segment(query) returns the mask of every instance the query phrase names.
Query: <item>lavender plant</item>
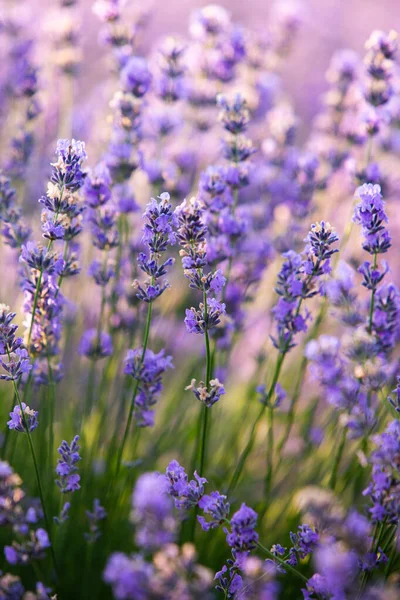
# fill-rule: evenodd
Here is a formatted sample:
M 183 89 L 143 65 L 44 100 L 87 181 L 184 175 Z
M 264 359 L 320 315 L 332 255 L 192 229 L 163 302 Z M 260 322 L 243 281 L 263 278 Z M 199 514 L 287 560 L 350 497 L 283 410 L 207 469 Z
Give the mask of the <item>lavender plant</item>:
M 284 2 L 251 8 L 252 19 L 232 3 L 195 6 L 186 29 L 178 19 L 172 30 L 161 3 L 60 0 L 49 16 L 42 2 L 4 3 L 0 26 L 2 65 L 0 76 L 0 257 L 2 278 L 0 312 L 0 530 L 1 546 L 0 597 L 17 599 L 224 600 L 394 600 L 399 597 L 400 437 L 400 310 L 397 206 L 400 110 L 396 31 L 374 30 L 375 16 L 384 23 L 384 10 L 373 6 L 353 25 L 348 47 L 338 47 L 335 37 L 308 35 L 310 26 L 321 13 L 329 24 L 338 8 L 322 5 L 320 13 Z M 248 24 L 255 19 L 263 22 L 262 29 Z M 48 165 L 54 146 L 57 158 Z

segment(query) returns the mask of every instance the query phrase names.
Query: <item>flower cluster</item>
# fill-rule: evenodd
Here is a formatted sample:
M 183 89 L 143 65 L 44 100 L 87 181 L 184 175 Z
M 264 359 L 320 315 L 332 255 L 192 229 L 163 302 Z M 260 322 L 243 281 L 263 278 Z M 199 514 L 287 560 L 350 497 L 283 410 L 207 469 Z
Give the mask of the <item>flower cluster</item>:
M 78 469 L 77 464 L 81 458 L 79 454 L 80 447 L 78 446 L 79 436 L 75 436 L 70 445 L 65 441 L 63 441 L 58 449 L 58 451 L 61 457 L 58 461 L 56 469 L 56 472 L 59 477 L 56 481 L 56 483 L 62 493 L 73 492 L 80 489 L 80 475 L 77 473 Z
M 167 493 L 174 497 L 175 505 L 178 509 L 188 509 L 198 504 L 204 493 L 204 485 L 207 481 L 204 477 L 200 477 L 196 472 L 194 474 L 195 480 L 189 480 L 185 470 L 175 459 L 168 466 L 166 470 L 167 489 Z
M 0 379 L 8 381 L 18 381 L 22 376 L 30 371 L 32 367 L 25 347 L 22 338 L 15 336 L 18 326 L 12 323 L 17 313 L 9 312 L 9 307 L 0 303 L 0 363 L 6 373 L 0 375 Z
M 129 350 L 126 356 L 124 372 L 135 379 L 137 387 L 135 401 L 133 409 L 135 418 L 139 427 L 152 427 L 154 424 L 154 413 L 153 406 L 155 405 L 162 390 L 162 375 L 169 369 L 173 368 L 172 360 L 172 356 L 166 356 L 164 349 L 157 353 L 155 353 L 148 348 L 145 352 L 140 348 L 133 350 Z
M 101 535 L 100 522 L 107 518 L 107 512 L 101 505 L 98 499 L 96 498 L 93 503 L 93 511 L 85 511 L 89 522 L 89 532 L 85 534 L 85 538 L 89 544 L 94 544 L 98 540 Z
M 274 345 L 281 353 L 285 353 L 295 345 L 294 338 L 296 333 L 307 330 L 307 321 L 310 317 L 308 311 L 302 313 L 301 308 L 303 301 L 316 295 L 319 291 L 314 288 L 319 277 L 331 272 L 330 258 L 337 250 L 330 247 L 339 239 L 331 225 L 322 221 L 313 225 L 306 239 L 305 258 L 291 250 L 283 254 L 285 260 L 279 273 L 276 291 L 280 297 L 278 302 L 273 311 L 274 317 L 277 322 L 278 336 L 272 338 Z
M 21 210 L 17 203 L 17 196 L 15 188 L 12 187 L 10 179 L 3 174 L 0 174 L 0 210 L 1 232 L 6 244 L 13 248 L 20 248 L 29 238 L 31 234 L 31 230 L 21 215 Z
M 364 60 L 367 70 L 369 76 L 366 83 L 365 97 L 370 104 L 376 107 L 382 106 L 388 102 L 392 96 L 394 92 L 392 81 L 394 66 L 394 61 L 397 49 L 397 33 L 393 29 L 387 34 L 382 31 L 376 30 L 370 36 L 365 45 L 367 52 Z
M 142 136 L 141 127 L 141 116 L 145 97 L 151 87 L 152 76 L 145 59 L 137 56 L 129 58 L 120 74 L 120 89 L 114 97 L 111 105 L 114 110 L 114 126 L 105 161 L 110 171 L 113 181 L 117 183 L 122 183 L 128 180 L 133 172 L 137 169 L 140 163 L 140 156 L 138 146 Z
M 167 492 L 167 483 L 165 479 L 162 475 L 155 473 L 145 473 L 138 478 L 133 492 L 132 499 L 132 509 L 131 520 L 136 526 L 136 542 L 139 548 L 151 551 L 162 547 L 169 543 L 174 541 L 176 537 L 177 524 L 173 512 L 173 503 Z
M 185 276 L 189 279 L 190 287 L 203 292 L 204 302 L 200 304 L 199 309 L 192 308 L 186 310 L 185 322 L 189 332 L 203 334 L 219 324 L 221 315 L 225 314 L 225 304 L 214 298 L 208 298 L 210 292 L 219 293 L 225 283 L 225 279 L 219 271 L 205 273 L 204 269 L 207 264 L 207 257 L 205 239 L 207 229 L 203 221 L 203 207 L 199 201 L 194 198 L 189 201 L 184 201 L 176 210 L 179 225 L 178 229 L 177 238 L 182 248 L 180 252 Z
M 380 435 L 375 436 L 374 440 L 378 448 L 371 454 L 372 472 L 372 478 L 371 482 L 364 492 L 364 495 L 369 496 L 373 504 L 371 508 L 369 509 L 373 522 L 381 522 L 386 521 L 397 525 L 400 515 L 399 507 L 400 483 L 397 466 L 400 455 L 400 423 L 394 420 L 387 428 L 385 432 Z
M 168 286 L 167 282 L 159 280 L 167 274 L 167 268 L 174 264 L 174 259 L 170 258 L 163 262 L 160 262 L 161 255 L 167 250 L 169 244 L 174 244 L 175 240 L 175 235 L 173 229 L 175 222 L 175 216 L 173 212 L 169 194 L 165 192 L 159 196 L 159 203 L 155 198 L 150 202 L 144 214 L 146 221 L 143 231 L 143 241 L 149 249 L 149 253 L 148 257 L 144 252 L 140 253 L 138 259 L 138 266 L 150 278 L 143 286 L 136 280 L 133 285 L 137 290 L 137 297 L 146 302 L 152 302 L 162 294 Z
M 85 144 L 80 141 L 63 139 L 57 141 L 57 161 L 51 164 L 53 168 L 46 196 L 42 196 L 38 201 L 44 205 L 41 216 L 43 236 L 51 241 L 60 240 L 70 241 L 81 232 L 81 215 L 84 207 L 80 202 L 77 193 L 82 186 L 86 175 L 82 168 L 82 163 L 87 157 L 85 149 Z

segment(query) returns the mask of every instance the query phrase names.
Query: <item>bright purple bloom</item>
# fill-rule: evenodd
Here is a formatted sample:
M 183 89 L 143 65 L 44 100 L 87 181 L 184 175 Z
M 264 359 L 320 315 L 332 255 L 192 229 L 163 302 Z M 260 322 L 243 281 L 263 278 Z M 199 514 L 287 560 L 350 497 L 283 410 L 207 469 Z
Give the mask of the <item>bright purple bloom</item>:
M 224 523 L 225 520 L 228 519 L 230 508 L 229 502 L 227 500 L 227 496 L 220 494 L 217 490 L 208 495 L 203 495 L 198 504 L 199 508 L 202 509 L 205 514 L 210 516 L 212 520 L 207 520 L 202 516 L 198 516 L 197 518 L 203 530 L 208 531 L 215 528 Z
M 31 409 L 24 403 L 22 403 L 22 413 L 19 405 L 15 406 L 13 410 L 10 414 L 10 419 L 7 424 L 9 428 L 24 433 L 27 431 L 31 432 L 38 427 L 38 412 Z
M 200 477 L 196 472 L 194 474 L 195 480 L 189 481 L 185 469 L 174 459 L 168 466 L 166 470 L 167 487 L 167 491 L 175 500 L 175 506 L 179 509 L 188 509 L 198 504 L 204 493 L 204 483 L 208 483 L 204 477 Z
M 230 534 L 227 531 L 227 542 L 235 554 L 241 555 L 248 552 L 256 547 L 258 540 L 258 535 L 255 530 L 258 516 L 256 512 L 244 503 L 242 503 L 241 507 L 232 517 L 230 522 L 231 530 Z

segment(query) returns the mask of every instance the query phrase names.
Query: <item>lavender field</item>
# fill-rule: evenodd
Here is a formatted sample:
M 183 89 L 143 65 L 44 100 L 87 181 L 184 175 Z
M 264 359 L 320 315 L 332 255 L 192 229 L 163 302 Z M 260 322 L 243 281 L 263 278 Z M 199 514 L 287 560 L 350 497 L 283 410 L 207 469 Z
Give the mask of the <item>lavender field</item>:
M 400 600 L 400 74 L 396 3 L 324 3 L 288 1 L 210 4 L 196 0 L 166 3 L 156 0 L 3 0 L 0 4 L 0 266 L 0 599 L 21 600 L 224 600 Z M 352 29 L 347 26 L 359 7 L 364 12 Z

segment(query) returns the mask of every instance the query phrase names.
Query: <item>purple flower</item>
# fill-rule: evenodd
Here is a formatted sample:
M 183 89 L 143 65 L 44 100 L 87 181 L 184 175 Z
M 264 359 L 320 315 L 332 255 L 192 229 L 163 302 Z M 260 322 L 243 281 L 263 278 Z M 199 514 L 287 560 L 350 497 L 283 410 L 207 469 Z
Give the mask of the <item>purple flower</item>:
M 128 350 L 125 360 L 125 364 L 124 373 L 134 378 L 138 383 L 137 393 L 135 398 L 134 413 L 135 418 L 139 427 L 150 427 L 154 425 L 154 411 L 152 407 L 155 405 L 162 390 L 162 375 L 169 369 L 173 369 L 172 356 L 165 356 L 165 351 L 161 350 L 159 353 L 155 353 L 148 348 L 143 356 L 143 350 L 139 348 L 134 350 Z
M 204 477 L 200 477 L 196 472 L 194 474 L 195 480 L 189 480 L 184 468 L 174 459 L 168 466 L 166 470 L 167 487 L 167 491 L 175 500 L 175 506 L 179 509 L 188 509 L 198 504 L 199 501 L 204 493 L 204 483 L 208 483 Z
M 100 521 L 104 520 L 107 516 L 107 512 L 101 505 L 98 499 L 96 497 L 93 502 L 93 511 L 86 511 L 86 515 L 88 519 L 90 529 L 89 533 L 85 533 L 85 539 L 91 544 L 95 543 L 101 535 L 100 525 Z
M 75 436 L 70 445 L 65 441 L 63 441 L 58 449 L 58 451 L 61 456 L 57 463 L 56 472 L 59 478 L 56 482 L 62 493 L 73 492 L 80 489 L 80 477 L 77 471 L 77 464 L 81 458 L 79 454 L 80 447 L 78 446 L 79 436 Z
M 214 298 L 208 298 L 207 309 L 203 303 L 199 303 L 199 309 L 192 308 L 186 310 L 185 324 L 189 333 L 204 334 L 205 330 L 210 330 L 216 327 L 220 322 L 220 317 L 225 314 L 226 304 L 218 301 Z
M 374 522 L 381 522 L 385 520 L 392 523 L 397 523 L 400 516 L 400 487 L 397 476 L 397 465 L 400 458 L 400 421 L 393 421 L 382 434 L 375 436 L 374 440 L 377 445 L 377 449 L 372 454 L 370 460 L 372 464 L 372 480 L 369 485 L 362 494 L 369 496 L 373 504 L 370 510 L 371 515 Z
M 131 599 L 144 600 L 150 596 L 151 592 L 151 581 L 154 575 L 152 566 L 146 562 L 140 555 L 134 555 L 130 557 L 120 552 L 112 554 L 109 558 L 103 575 L 104 581 L 112 586 L 114 597 L 120 600 L 127 600 Z
M 360 202 L 356 204 L 353 220 L 356 223 L 361 225 L 364 238 L 363 248 L 371 254 L 385 253 L 391 247 L 391 239 L 384 225 L 388 220 L 384 207 L 385 203 L 382 198 L 380 185 L 367 183 L 356 189 L 355 197 L 360 199 Z
M 98 360 L 103 358 L 112 354 L 112 340 L 110 335 L 105 332 L 98 332 L 95 328 L 85 331 L 81 339 L 79 347 L 79 354 L 87 357 L 93 360 Z
M 140 98 L 144 96 L 149 90 L 152 80 L 152 76 L 146 61 L 140 57 L 131 57 L 127 63 L 121 73 L 121 81 L 124 91 L 131 93 L 135 97 Z
M 136 526 L 136 542 L 139 548 L 152 551 L 174 541 L 176 536 L 176 529 L 177 525 L 173 513 L 173 502 L 167 492 L 167 482 L 165 476 L 157 473 L 145 473 L 139 477 L 135 486 L 132 498 L 132 519 Z
M 231 530 L 230 534 L 227 531 L 227 542 L 236 554 L 241 555 L 255 548 L 258 541 L 258 535 L 255 530 L 258 516 L 256 512 L 244 503 L 242 503 L 241 507 L 232 517 L 230 522 Z
M 196 380 L 192 378 L 191 384 L 184 389 L 191 390 L 194 394 L 197 399 L 203 403 L 208 407 L 210 407 L 214 404 L 220 399 L 221 395 L 225 395 L 225 390 L 223 386 L 218 379 L 214 379 L 210 380 L 208 388 L 202 381 L 196 387 Z
M 111 198 L 111 188 L 112 180 L 108 167 L 103 163 L 98 163 L 95 168 L 93 173 L 86 178 L 83 190 L 86 202 L 92 208 L 97 208 L 107 203 Z
M 31 432 L 38 427 L 38 412 L 31 409 L 24 403 L 22 403 L 22 413 L 19 405 L 15 406 L 13 410 L 10 414 L 10 419 L 7 423 L 9 429 L 18 431 L 23 433 L 27 431 Z
M 207 521 L 203 516 L 198 516 L 197 518 L 203 530 L 208 531 L 217 527 L 225 521 L 228 517 L 230 509 L 230 506 L 225 495 L 220 494 L 217 490 L 208 495 L 203 495 L 198 504 L 199 508 L 203 510 L 203 512 L 211 517 L 211 521 Z

